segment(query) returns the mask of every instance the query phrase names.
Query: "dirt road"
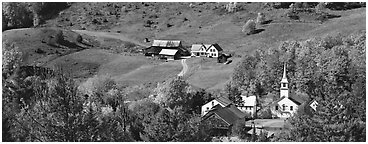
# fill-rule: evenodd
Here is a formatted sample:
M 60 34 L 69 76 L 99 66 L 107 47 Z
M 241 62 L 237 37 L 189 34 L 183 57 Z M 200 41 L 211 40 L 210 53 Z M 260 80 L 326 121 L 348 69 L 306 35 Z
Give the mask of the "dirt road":
M 117 39 L 124 41 L 133 43 L 137 45 L 144 46 L 142 47 L 147 47 L 150 45 L 145 44 L 142 42 L 140 42 L 136 40 L 134 40 L 125 36 L 125 35 L 117 33 L 107 32 L 90 31 L 84 30 L 72 30 L 72 31 L 82 34 L 84 34 L 92 36 L 101 37 Z
M 185 76 L 183 75 L 187 72 L 188 68 L 188 65 L 186 63 L 186 59 L 182 59 L 181 62 L 181 63 L 183 67 L 182 71 L 178 74 L 178 76 L 182 76 L 180 77 Z

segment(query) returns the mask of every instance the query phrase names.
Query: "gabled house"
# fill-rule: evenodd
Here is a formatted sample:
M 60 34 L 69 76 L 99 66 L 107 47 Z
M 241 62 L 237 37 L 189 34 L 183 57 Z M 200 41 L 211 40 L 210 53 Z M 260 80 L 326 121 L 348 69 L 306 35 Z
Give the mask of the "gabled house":
M 211 45 L 207 45 L 207 46 L 203 44 L 193 44 L 191 48 L 191 51 L 192 55 L 190 56 L 197 57 L 204 57 L 206 56 L 207 48 L 208 47 Z
M 216 43 L 214 44 L 213 44 L 209 47 L 207 49 L 207 53 L 206 51 L 207 57 L 217 57 L 221 55 L 219 54 L 222 54 L 223 49 Z
M 257 100 L 256 96 L 252 95 L 254 96 L 245 96 L 241 95 L 242 101 L 243 101 L 242 105 L 237 107 L 239 110 L 245 113 L 248 113 L 253 116 L 256 112 L 257 108 Z
M 307 104 L 315 111 L 317 110 L 318 102 L 315 100 L 313 100 L 309 102 L 311 103 Z
M 230 105 L 231 104 L 233 103 L 227 98 L 225 97 L 219 97 L 217 98 L 216 98 L 202 106 L 201 109 L 201 116 L 203 116 L 207 113 L 214 107 L 218 105 L 222 107 L 225 107 Z
M 214 44 L 193 44 L 191 48 L 191 52 L 193 57 L 219 57 L 222 53 L 223 49 L 216 43 Z
M 210 125 L 211 129 L 211 134 L 214 135 L 226 135 L 232 127 L 237 121 L 243 121 L 250 116 L 242 112 L 237 108 L 233 105 L 231 104 L 225 107 L 223 107 L 219 104 L 215 106 L 212 109 L 202 117 L 202 122 L 204 122 L 209 125 Z
M 274 102 L 271 106 L 271 112 L 273 116 L 283 118 L 287 118 L 294 115 L 299 107 L 299 106 L 308 101 L 295 94 L 290 94 L 288 87 L 288 81 L 286 75 L 286 66 L 284 66 L 284 71 L 283 76 L 281 82 L 280 94 L 280 98 Z

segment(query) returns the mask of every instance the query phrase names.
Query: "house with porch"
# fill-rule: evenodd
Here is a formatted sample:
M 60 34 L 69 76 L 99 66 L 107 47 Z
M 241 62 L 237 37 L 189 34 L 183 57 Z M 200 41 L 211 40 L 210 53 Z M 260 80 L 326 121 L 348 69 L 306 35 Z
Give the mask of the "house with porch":
M 219 57 L 222 53 L 223 49 L 216 43 L 214 44 L 193 44 L 191 48 L 191 52 L 193 57 Z

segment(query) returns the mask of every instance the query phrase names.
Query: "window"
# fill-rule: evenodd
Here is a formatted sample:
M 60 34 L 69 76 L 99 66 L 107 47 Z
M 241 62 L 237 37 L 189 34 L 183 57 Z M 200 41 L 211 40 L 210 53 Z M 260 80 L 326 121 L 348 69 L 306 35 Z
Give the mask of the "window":
M 216 56 L 216 53 L 214 53 L 214 56 Z
M 275 110 L 278 110 L 278 106 L 277 107 L 276 105 Z
M 197 56 L 199 56 L 199 53 L 197 53 Z
M 212 106 L 214 106 L 214 102 L 212 102 Z
M 290 106 L 290 110 L 293 111 L 293 106 Z
M 283 111 L 285 111 L 286 107 L 284 103 L 282 106 L 283 107 Z
M 283 87 L 286 87 L 286 83 L 283 83 Z
M 206 112 L 209 111 L 209 107 L 207 107 L 206 110 Z

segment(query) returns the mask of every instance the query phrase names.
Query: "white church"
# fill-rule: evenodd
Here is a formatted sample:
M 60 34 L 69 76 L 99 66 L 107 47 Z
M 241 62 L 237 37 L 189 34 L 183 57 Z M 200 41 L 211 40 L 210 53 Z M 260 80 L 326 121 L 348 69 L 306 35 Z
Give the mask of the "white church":
M 283 77 L 282 77 L 281 81 L 280 94 L 280 98 L 276 101 L 274 103 L 271 107 L 272 116 L 282 118 L 287 118 L 295 114 L 299 106 L 306 101 L 304 100 L 300 97 L 294 94 L 290 94 L 289 87 L 289 85 L 286 73 L 286 65 L 284 65 Z

